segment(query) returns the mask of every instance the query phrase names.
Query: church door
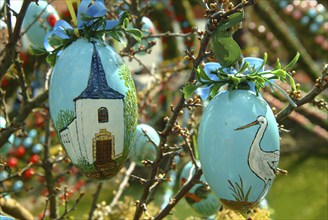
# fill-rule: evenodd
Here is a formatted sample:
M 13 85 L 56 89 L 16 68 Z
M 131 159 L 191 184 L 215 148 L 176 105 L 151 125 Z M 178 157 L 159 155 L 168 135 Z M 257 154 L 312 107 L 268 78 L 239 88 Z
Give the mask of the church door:
M 112 140 L 97 140 L 96 145 L 96 163 L 99 164 L 103 164 L 107 163 L 112 162 Z

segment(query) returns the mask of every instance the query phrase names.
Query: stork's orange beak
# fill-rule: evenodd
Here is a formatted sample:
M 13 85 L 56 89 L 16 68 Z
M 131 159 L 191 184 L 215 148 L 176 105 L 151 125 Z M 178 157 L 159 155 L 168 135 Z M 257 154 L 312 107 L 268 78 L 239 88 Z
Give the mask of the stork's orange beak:
M 235 129 L 233 130 L 240 130 L 256 125 L 260 123 L 256 120 L 257 121 L 254 121 L 248 124 Z

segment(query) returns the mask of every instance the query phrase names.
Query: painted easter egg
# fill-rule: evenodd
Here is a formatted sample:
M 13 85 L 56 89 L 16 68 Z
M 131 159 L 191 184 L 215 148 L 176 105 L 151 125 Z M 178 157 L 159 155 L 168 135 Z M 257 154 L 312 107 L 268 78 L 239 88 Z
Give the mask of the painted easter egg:
M 73 164 L 77 166 L 81 172 L 91 179 L 108 179 L 112 177 L 121 169 L 129 154 L 129 149 L 134 137 L 137 120 L 137 106 L 135 86 L 130 73 L 126 65 L 118 54 L 109 46 L 99 43 L 92 43 L 85 39 L 78 39 L 66 48 L 61 55 L 57 57 L 56 63 L 53 69 L 49 87 L 49 98 L 50 112 L 56 130 L 65 149 Z
M 29 6 L 23 21 L 22 26 L 22 31 L 27 31 L 26 34 L 28 41 L 31 45 L 36 47 L 43 48 L 43 44 L 45 35 L 53 28 L 56 22 L 59 18 L 58 14 L 54 8 L 54 7 L 49 4 L 45 1 L 38 1 L 38 6 L 35 2 L 31 2 Z
M 199 214 L 204 217 L 207 217 L 212 215 L 219 211 L 220 205 L 221 207 L 219 200 L 209 187 L 204 184 L 198 183 L 193 186 L 185 196 L 185 198 L 188 204 Z M 191 161 L 190 160 L 183 168 L 181 172 L 180 179 L 180 186 L 183 186 L 192 176 L 195 172 L 195 168 Z M 201 176 L 201 181 L 206 182 L 204 175 Z
M 130 155 L 130 159 L 136 163 L 138 165 L 142 165 L 142 160 L 147 160 L 154 161 L 156 157 L 157 153 L 157 150 L 153 143 L 152 144 L 144 134 L 143 130 L 145 130 L 148 136 L 158 145 L 160 142 L 160 138 L 156 130 L 150 126 L 146 124 L 138 124 L 136 130 L 135 136 L 134 143 L 131 148 Z
M 8 154 L 9 151 L 11 147 L 13 142 L 14 142 L 14 135 L 11 135 L 8 139 L 8 140 L 0 149 L 0 155 L 4 155 Z M 5 118 L 1 116 L 0 117 L 0 129 L 3 128 L 5 128 L 7 123 Z
M 154 35 L 156 32 L 155 27 L 152 21 L 147 17 L 142 17 L 142 25 L 141 30 L 144 36 Z M 137 43 L 136 44 L 134 48 L 137 51 L 140 46 L 140 49 L 144 48 L 148 46 L 149 42 L 153 40 L 152 38 L 147 38 L 149 39 L 144 39 Z M 141 52 L 140 55 L 142 55 L 146 54 L 145 52 Z
M 280 148 L 278 127 L 273 113 L 270 107 L 263 98 L 248 90 L 234 90 L 221 92 L 210 101 L 203 114 L 200 125 L 198 137 L 199 159 L 201 163 L 204 175 L 210 187 L 220 199 L 221 203 L 234 210 L 238 211 L 243 214 L 256 205 L 264 198 L 271 186 L 272 182 L 275 177 L 279 159 Z

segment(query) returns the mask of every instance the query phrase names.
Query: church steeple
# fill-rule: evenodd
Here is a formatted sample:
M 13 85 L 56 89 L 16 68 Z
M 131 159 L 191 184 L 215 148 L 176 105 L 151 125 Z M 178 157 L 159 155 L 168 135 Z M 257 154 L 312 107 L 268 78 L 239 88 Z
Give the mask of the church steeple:
M 93 43 L 93 51 L 91 63 L 91 67 L 90 74 L 87 87 L 86 88 L 79 96 L 74 99 L 75 102 L 79 99 L 123 99 L 124 95 L 116 91 L 110 87 L 108 86 L 104 69 L 102 64 L 101 59 L 95 45 L 95 43 Z

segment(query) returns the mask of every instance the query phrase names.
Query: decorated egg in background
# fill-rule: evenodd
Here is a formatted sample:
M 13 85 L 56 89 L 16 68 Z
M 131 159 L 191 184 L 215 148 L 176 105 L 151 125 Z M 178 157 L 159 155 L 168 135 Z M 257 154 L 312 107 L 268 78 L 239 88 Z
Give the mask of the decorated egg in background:
M 221 203 L 230 208 L 244 214 L 250 209 L 255 206 L 264 198 L 271 186 L 272 182 L 275 177 L 279 159 L 280 146 L 279 141 L 279 133 L 277 123 L 274 115 L 270 107 L 263 98 L 248 90 L 234 90 L 221 92 L 210 101 L 203 114 L 200 125 L 198 137 L 199 159 L 201 163 L 204 175 L 210 187 L 220 199 Z
M 81 172 L 85 174 L 88 178 L 101 180 L 113 177 L 121 168 L 125 162 L 129 154 L 129 149 L 134 137 L 137 120 L 137 105 L 135 87 L 129 71 L 126 65 L 121 58 L 111 47 L 98 43 L 91 43 L 85 39 L 78 39 L 66 48 L 61 55 L 57 57 L 56 63 L 53 69 L 49 87 L 49 103 L 51 116 L 56 130 L 65 149 L 73 164 L 77 166 Z
M 206 185 L 199 183 L 193 186 L 185 196 L 185 198 L 188 204 L 199 214 L 204 217 L 207 217 L 213 215 L 217 212 L 218 212 L 221 205 L 220 204 L 219 200 L 213 192 Z M 191 161 L 190 160 L 183 168 L 181 172 L 180 179 L 180 186 L 183 186 L 192 176 L 195 172 L 195 168 Z M 206 181 L 203 174 L 201 177 L 201 181 L 206 182 Z M 198 165 L 200 165 L 199 162 Z
M 151 143 L 145 135 L 143 131 L 144 130 L 145 130 L 148 136 L 158 145 L 160 142 L 160 138 L 156 130 L 150 126 L 146 124 L 138 124 L 136 130 L 135 136 L 134 143 L 131 148 L 130 155 L 130 159 L 136 163 L 138 165 L 142 165 L 142 160 L 149 160 L 153 161 L 156 159 L 157 151 L 157 150 L 153 143 Z
M 23 21 L 22 26 L 23 31 L 27 30 L 26 35 L 28 40 L 31 45 L 40 48 L 44 48 L 43 44 L 45 35 L 53 28 L 56 22 L 59 18 L 58 14 L 54 8 L 54 7 L 49 4 L 45 1 L 38 1 L 38 6 L 35 2 L 31 2 L 29 6 Z M 36 21 L 33 25 L 33 23 L 36 19 Z
M 152 21 L 147 17 L 142 17 L 142 21 L 141 22 L 143 23 L 141 29 L 143 36 L 147 36 L 152 35 L 156 33 L 155 27 Z M 149 42 L 153 40 L 152 38 L 146 38 L 148 39 L 144 39 L 137 43 L 136 42 L 136 46 L 134 48 L 135 50 L 139 50 L 138 48 L 139 46 L 146 47 L 148 46 Z M 142 55 L 146 54 L 147 53 L 143 52 L 142 53 L 138 53 Z
M 0 149 L 0 155 L 6 155 L 9 151 L 11 147 L 13 142 L 14 142 L 14 135 L 11 135 L 8 140 L 7 143 L 4 144 Z M 5 128 L 7 123 L 5 118 L 1 116 L 0 117 L 0 129 L 3 128 Z

